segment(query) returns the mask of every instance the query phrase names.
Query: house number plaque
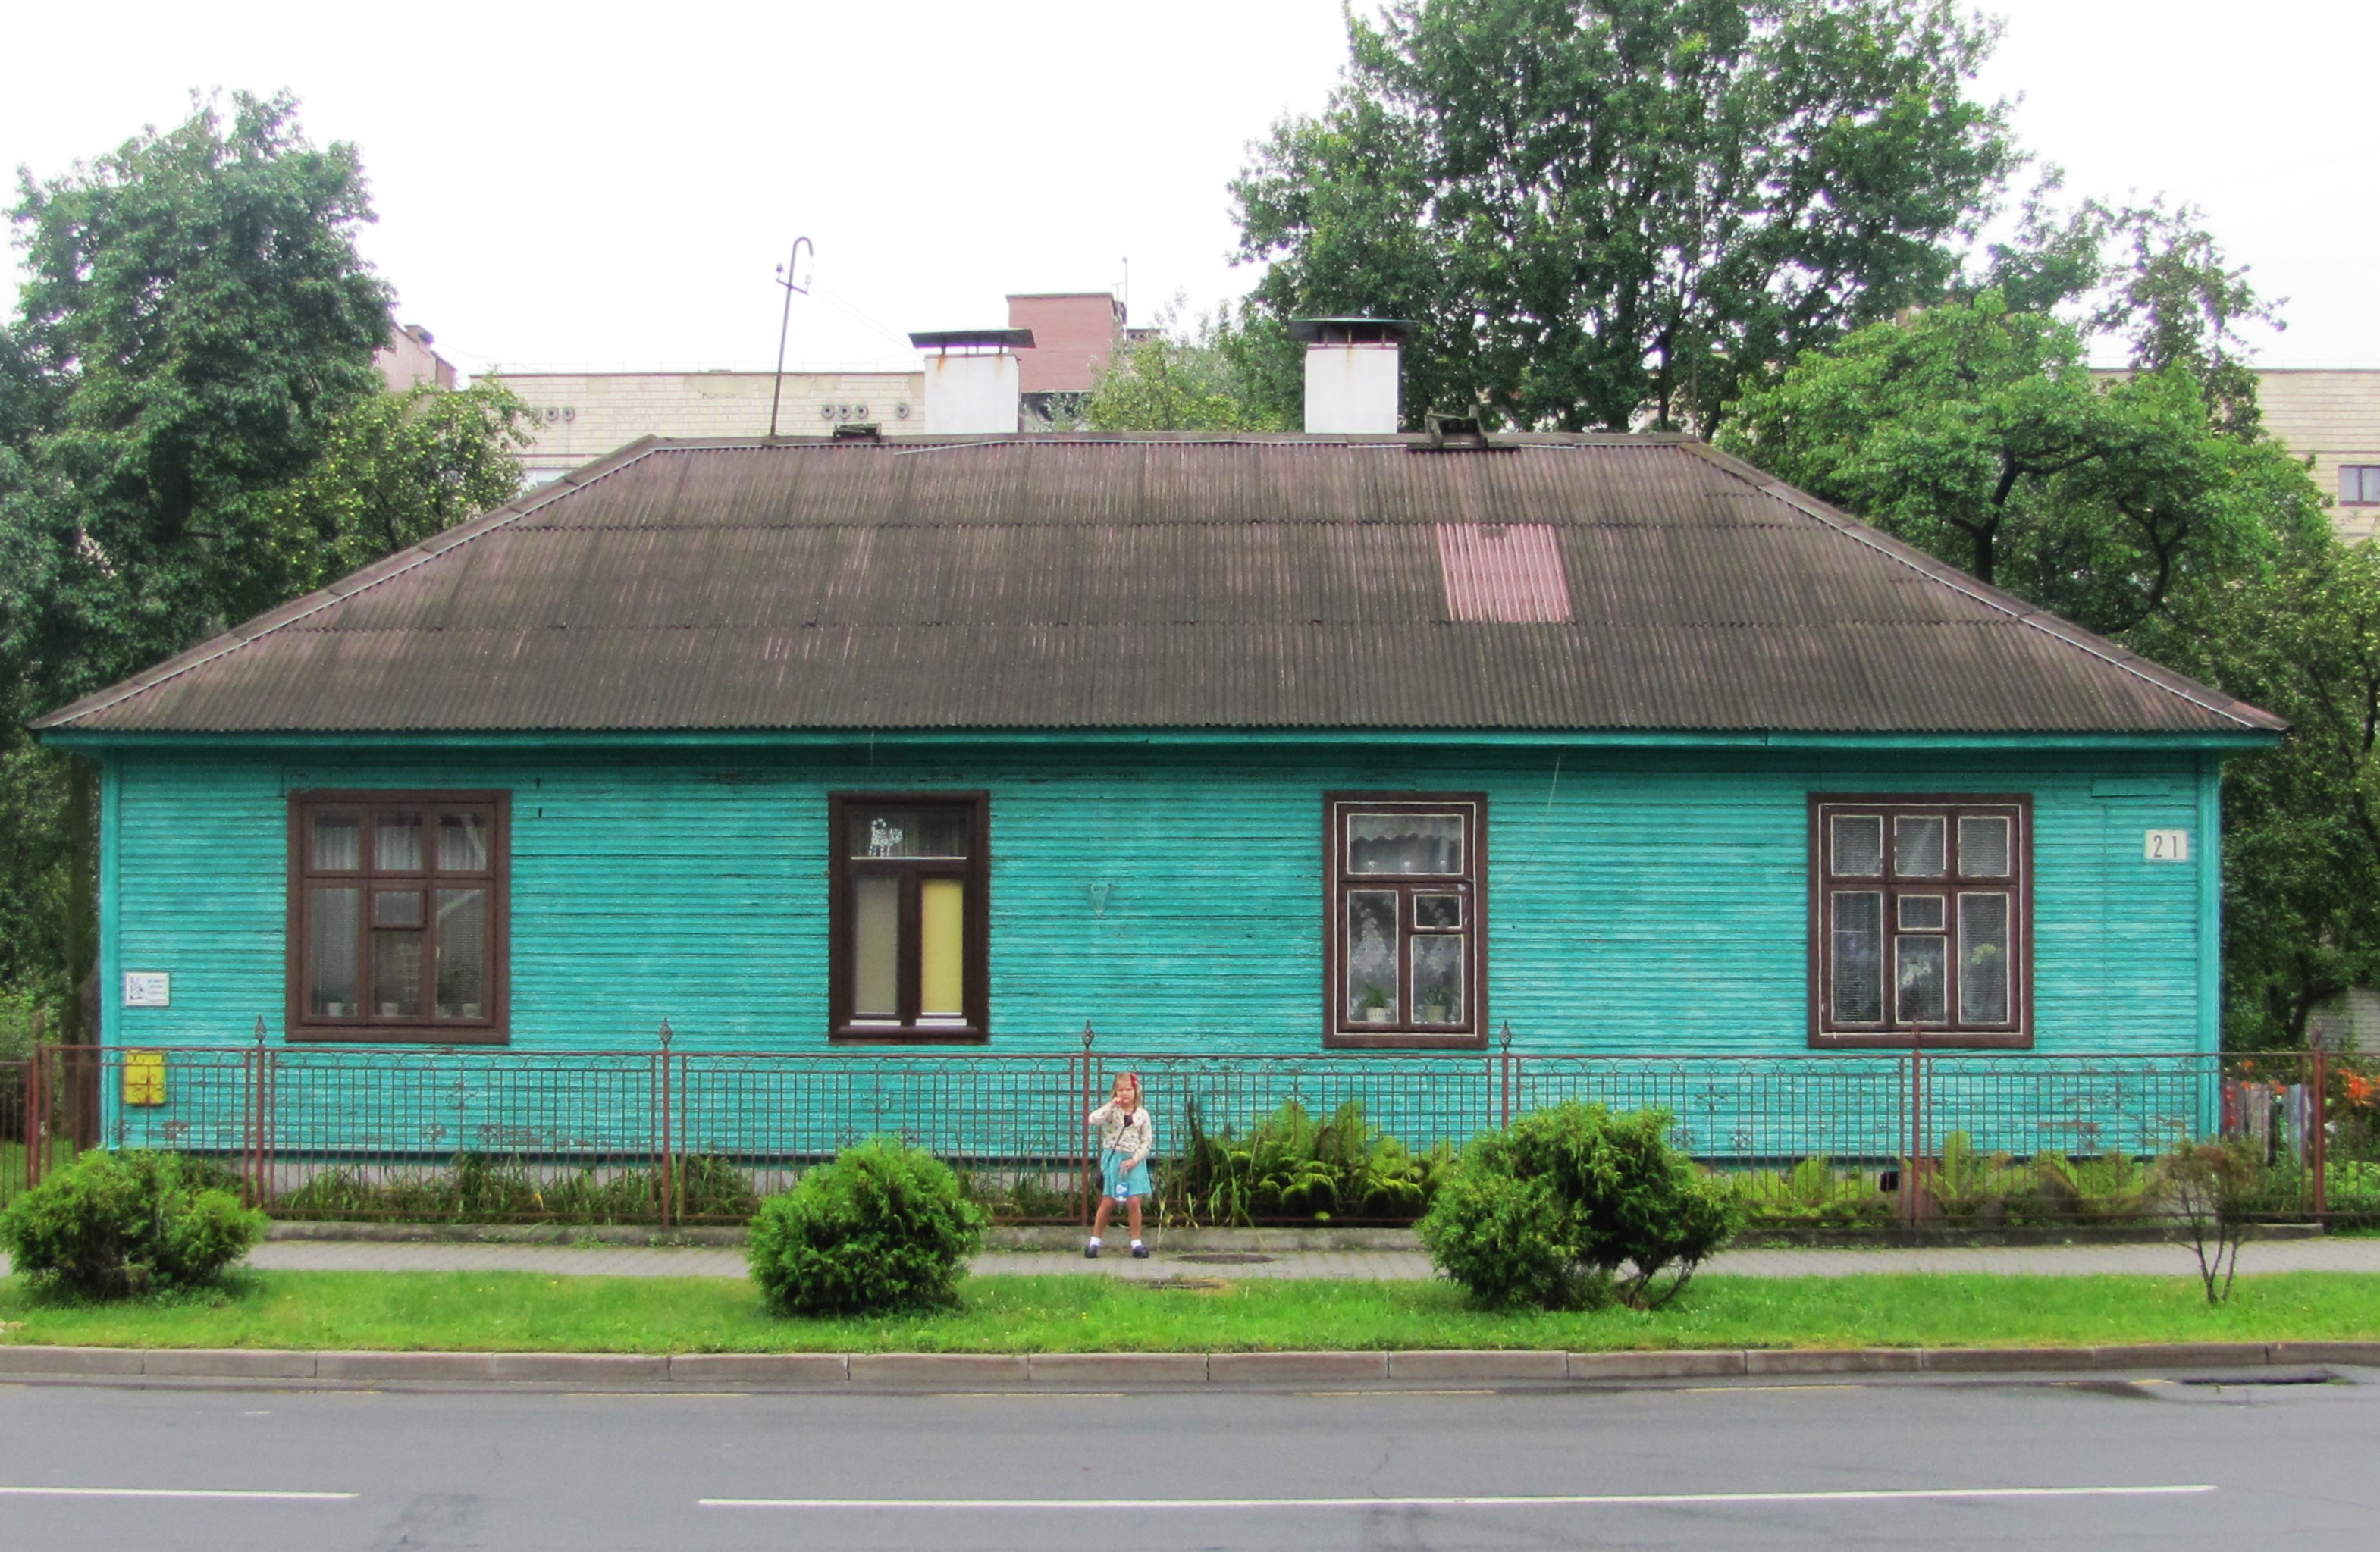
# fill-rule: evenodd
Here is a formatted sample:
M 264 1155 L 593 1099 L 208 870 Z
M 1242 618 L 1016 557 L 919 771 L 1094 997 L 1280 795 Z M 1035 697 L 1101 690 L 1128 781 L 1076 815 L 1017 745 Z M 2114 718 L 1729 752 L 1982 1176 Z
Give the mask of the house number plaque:
M 2144 831 L 2143 857 L 2146 861 L 2180 863 L 2189 861 L 2189 831 L 2181 829 L 2152 829 Z
M 171 979 L 168 973 L 127 972 L 123 977 L 123 1005 L 129 1007 L 170 1007 Z

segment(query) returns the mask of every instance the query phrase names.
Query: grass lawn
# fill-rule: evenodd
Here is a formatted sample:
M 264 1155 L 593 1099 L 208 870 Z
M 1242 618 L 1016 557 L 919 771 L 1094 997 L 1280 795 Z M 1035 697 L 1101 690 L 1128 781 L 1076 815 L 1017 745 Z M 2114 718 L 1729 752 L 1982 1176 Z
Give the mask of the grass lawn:
M 2230 1304 L 2209 1309 L 2192 1279 L 2139 1276 L 1864 1275 L 1838 1279 L 1701 1278 L 1673 1306 L 1658 1312 L 1501 1313 L 1475 1309 L 1451 1283 L 1249 1280 L 1199 1288 L 1155 1287 L 1093 1276 L 986 1277 L 968 1280 L 959 1310 L 872 1320 L 796 1320 L 766 1315 L 749 1283 L 725 1279 L 552 1278 L 531 1273 L 368 1273 L 250 1271 L 215 1293 L 111 1306 L 43 1303 L 14 1279 L 0 1280 L 0 1341 L 121 1346 L 634 1352 L 795 1351 L 1004 1352 L 1476 1348 L 1641 1349 L 1767 1347 L 2087 1345 L 2120 1342 L 2380 1339 L 2380 1275 L 2305 1272 L 2241 1277 Z

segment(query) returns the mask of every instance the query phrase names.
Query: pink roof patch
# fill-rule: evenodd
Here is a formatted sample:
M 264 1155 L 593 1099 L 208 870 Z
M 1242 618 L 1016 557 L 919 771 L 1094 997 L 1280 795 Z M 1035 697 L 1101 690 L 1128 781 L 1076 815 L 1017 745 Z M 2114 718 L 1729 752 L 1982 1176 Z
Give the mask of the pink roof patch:
M 1505 623 L 1561 623 L 1572 619 L 1568 583 L 1554 527 L 1547 525 L 1440 524 L 1435 526 L 1448 610 L 1454 621 Z

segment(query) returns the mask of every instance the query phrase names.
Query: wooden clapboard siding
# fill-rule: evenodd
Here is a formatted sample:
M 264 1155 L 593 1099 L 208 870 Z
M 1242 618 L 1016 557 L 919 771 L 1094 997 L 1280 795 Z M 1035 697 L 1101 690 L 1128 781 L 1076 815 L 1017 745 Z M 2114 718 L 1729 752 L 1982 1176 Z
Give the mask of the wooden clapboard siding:
M 1812 791 L 2023 792 L 2034 798 L 2034 1025 L 2038 1050 L 2186 1051 L 2201 1045 L 2213 992 L 2203 945 L 2202 870 L 2212 866 L 2200 803 L 2215 760 L 2182 752 L 1567 750 L 1498 749 L 1349 747 L 1342 751 L 960 753 L 880 759 L 787 750 L 637 755 L 499 752 L 359 758 L 114 751 L 107 965 L 174 975 L 171 1008 L 125 1009 L 106 998 L 109 1037 L 123 1044 L 243 1043 L 261 1014 L 277 1041 L 283 1025 L 286 793 L 306 787 L 504 789 L 512 794 L 511 1043 L 516 1049 L 649 1049 L 664 1016 L 690 1049 L 820 1049 L 826 1046 L 827 793 L 840 789 L 986 790 L 991 802 L 993 1045 L 997 1049 L 1070 1049 L 1087 1019 L 1108 1046 L 1308 1052 L 1320 1049 L 1323 793 L 1333 790 L 1485 791 L 1491 1015 L 1522 1048 L 1789 1054 L 1805 1049 L 1807 797 Z M 2191 864 L 2145 864 L 2140 832 L 2154 826 L 2192 831 Z

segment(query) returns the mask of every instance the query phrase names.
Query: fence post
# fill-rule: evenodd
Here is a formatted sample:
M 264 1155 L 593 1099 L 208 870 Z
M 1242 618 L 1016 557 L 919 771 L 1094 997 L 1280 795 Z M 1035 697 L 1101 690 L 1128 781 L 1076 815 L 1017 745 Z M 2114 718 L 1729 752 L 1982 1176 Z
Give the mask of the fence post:
M 1091 1183 L 1096 1162 L 1082 1119 L 1098 1102 L 1093 1096 L 1096 1079 L 1094 1053 L 1095 1029 L 1087 1018 L 1081 1035 L 1081 1073 L 1065 1122 L 1075 1140 L 1077 1186 L 1078 1227 L 1087 1231 L 1093 1217 Z M 1074 1058 L 1069 1058 L 1070 1076 Z
M 1500 1088 L 1498 1112 L 1499 1128 L 1510 1128 L 1516 1074 L 1515 1068 L 1516 1058 L 1512 1054 L 1512 1036 L 1508 1020 L 1500 1027 Z
M 674 1033 L 665 1017 L 658 1029 L 661 1049 L 658 1055 L 658 1104 L 657 1133 L 661 1227 L 672 1228 L 675 1203 L 673 1138 L 673 1094 L 671 1049 Z
M 2318 1222 L 2326 1219 L 2327 1051 L 2317 1046 L 2312 1052 L 2311 1091 L 2305 1109 L 2309 1132 L 2306 1153 L 2312 1182 L 2312 1213 Z
M 1924 1089 L 1923 1053 L 1913 1046 L 1908 1057 L 1907 1109 L 1909 1124 L 1908 1149 L 1901 1173 L 1900 1206 L 1904 1227 L 1916 1228 L 1922 1218 L 1921 1175 L 1925 1168 Z
M 28 1189 L 40 1184 L 48 1149 L 46 1099 L 43 1092 L 46 1060 L 42 1047 L 38 1044 L 30 1047 L 25 1079 L 25 1184 Z
M 246 1187 L 250 1206 L 262 1206 L 267 1199 L 267 1131 L 270 1104 L 266 1020 L 259 1014 L 253 1025 L 251 1049 L 249 1054 L 249 1121 L 246 1154 Z

